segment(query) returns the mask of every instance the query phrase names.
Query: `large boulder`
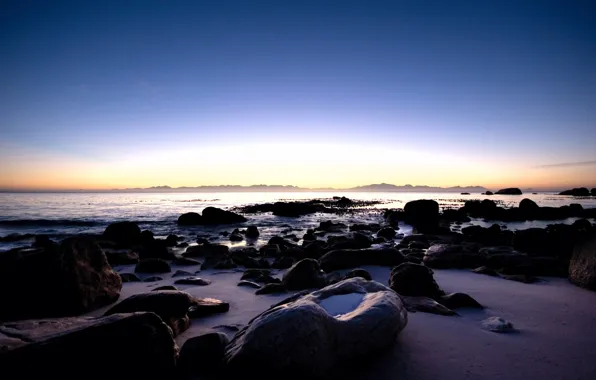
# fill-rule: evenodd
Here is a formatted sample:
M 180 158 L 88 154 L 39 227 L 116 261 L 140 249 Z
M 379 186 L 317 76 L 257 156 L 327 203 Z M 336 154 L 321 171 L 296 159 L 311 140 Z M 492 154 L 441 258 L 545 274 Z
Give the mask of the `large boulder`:
M 592 196 L 596 196 L 596 188 L 592 188 L 590 192 Z
M 444 295 L 444 293 L 437 284 L 434 279 L 432 270 L 423 265 L 411 263 L 403 263 L 392 270 L 390 276 L 389 284 L 390 288 L 403 296 L 426 297 L 435 299 Z
M 199 214 L 195 212 L 190 212 L 182 214 L 179 217 L 176 224 L 181 225 L 202 225 L 204 224 L 203 219 L 203 217 Z
M 118 314 L 105 317 L 81 317 L 39 320 L 27 320 L 7 323 L 0 325 L 0 367 L 7 378 L 16 377 L 23 379 L 44 378 L 52 378 L 72 380 L 79 379 L 152 379 L 156 380 L 170 378 L 175 368 L 178 349 L 170 329 L 155 313 L 136 313 L 134 314 Z
M 193 297 L 188 293 L 180 291 L 171 291 L 166 290 L 162 291 L 143 293 L 133 295 L 123 300 L 105 312 L 105 316 L 122 313 L 147 312 L 152 312 L 160 316 L 160 318 L 170 326 L 175 336 L 186 330 L 190 324 L 188 314 L 189 308 L 195 304 Z
M 590 238 L 576 244 L 569 266 L 569 280 L 575 285 L 592 290 L 596 290 L 596 234 Z
M 392 266 L 398 265 L 406 261 L 403 255 L 396 248 L 380 248 L 376 249 L 340 249 L 331 251 L 322 256 L 319 260 L 321 268 L 326 272 L 330 272 L 335 270 L 356 268 L 367 265 Z
M 352 278 L 300 297 L 292 297 L 289 302 L 273 307 L 255 318 L 233 338 L 226 348 L 225 360 L 229 378 L 244 378 L 275 379 L 284 377 L 322 379 L 330 378 L 347 364 L 367 360 L 392 346 L 407 323 L 407 312 L 397 294 L 379 283 L 358 278 Z
M 540 208 L 539 207 L 535 202 L 530 199 L 526 198 L 524 198 L 519 204 L 519 209 L 525 211 L 535 211 Z
M 575 188 L 568 190 L 563 191 L 558 194 L 560 195 L 581 196 L 590 196 L 590 190 L 584 187 L 580 188 Z
M 213 331 L 188 339 L 181 348 L 179 359 L 177 363 L 177 370 L 183 378 L 203 375 L 212 376 L 221 371 L 224 363 L 225 348 L 229 341 L 228 337 L 223 333 Z
M 247 221 L 247 219 L 241 215 L 214 207 L 206 207 L 202 212 L 202 216 L 195 212 L 191 212 L 183 214 L 178 218 L 178 225 L 208 225 L 231 224 L 242 223 Z
M 300 261 L 291 266 L 282 278 L 282 283 L 287 290 L 303 290 L 307 289 L 320 288 L 324 286 L 326 282 L 324 274 L 319 265 L 318 261 L 313 259 L 307 258 Z
M 66 239 L 59 244 L 50 243 L 44 248 L 36 248 L 2 254 L 0 260 L 0 320 L 6 320 L 70 316 L 78 315 L 114 302 L 118 299 L 122 285 L 121 277 L 112 270 L 100 246 L 91 237 L 74 237 Z
M 405 219 L 406 223 L 410 224 L 415 227 L 419 233 L 433 233 L 437 231 L 439 220 L 439 205 L 436 201 L 432 200 L 420 199 L 422 200 L 408 201 L 404 207 Z
M 520 195 L 524 194 L 522 192 L 519 188 L 505 188 L 497 191 L 495 194 L 508 195 Z
M 107 240 L 112 241 L 116 243 L 129 246 L 138 242 L 141 240 L 141 231 L 139 227 L 136 223 L 124 221 L 122 222 L 116 222 L 109 225 L 105 230 L 103 234 L 103 238 Z

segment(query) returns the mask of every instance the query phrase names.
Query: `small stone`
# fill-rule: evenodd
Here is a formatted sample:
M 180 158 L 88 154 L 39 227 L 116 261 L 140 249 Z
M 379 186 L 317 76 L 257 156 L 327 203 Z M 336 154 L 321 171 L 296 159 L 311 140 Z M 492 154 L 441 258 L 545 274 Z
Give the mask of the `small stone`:
M 487 330 L 494 332 L 501 333 L 506 333 L 510 332 L 515 331 L 514 327 L 512 323 L 500 317 L 491 317 L 482 321 L 482 327 Z
M 229 311 L 229 303 L 217 299 L 211 298 L 194 298 L 194 305 L 189 308 L 188 312 L 189 318 L 197 318 L 204 317 Z
M 246 280 L 241 280 L 237 285 L 237 286 L 254 288 L 255 289 L 260 289 L 261 287 L 258 283 Z
M 189 276 L 191 277 L 186 277 L 175 281 L 174 284 L 183 285 L 208 286 L 207 285 L 211 284 L 211 281 L 199 277 L 193 276 Z

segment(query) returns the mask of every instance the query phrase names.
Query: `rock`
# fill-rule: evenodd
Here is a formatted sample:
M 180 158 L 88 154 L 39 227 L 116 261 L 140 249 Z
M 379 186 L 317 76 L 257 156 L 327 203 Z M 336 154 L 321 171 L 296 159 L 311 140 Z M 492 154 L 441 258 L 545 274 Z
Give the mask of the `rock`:
M 367 231 L 371 232 L 373 231 L 377 231 L 381 228 L 380 224 L 376 223 L 372 223 L 374 224 L 355 224 L 350 226 L 349 229 L 351 231 Z
M 153 282 L 162 281 L 163 279 L 162 277 L 156 276 L 151 276 L 144 279 L 143 282 Z
M 291 267 L 294 263 L 294 259 L 290 257 L 284 256 L 280 257 L 277 257 L 271 266 L 276 269 L 286 269 Z
M 212 375 L 221 371 L 223 366 L 224 361 L 225 347 L 230 341 L 224 333 L 216 332 L 210 332 L 205 334 L 193 337 L 187 340 L 181 348 L 179 358 L 177 362 L 177 370 L 184 376 L 191 376 Z
M 141 231 L 139 227 L 136 223 L 124 221 L 110 224 L 103 233 L 103 238 L 110 241 L 127 246 L 137 243 L 141 240 Z
M 486 266 L 482 266 L 473 270 L 474 273 L 483 274 L 493 276 L 498 276 L 498 273 L 493 269 Z
M 391 227 L 386 227 L 377 231 L 377 236 L 386 238 L 387 239 L 393 239 L 396 235 L 397 234 L 395 230 Z
M 128 282 L 140 282 L 141 280 L 136 274 L 130 273 L 120 273 L 121 280 L 123 283 Z
M 414 234 L 406 236 L 401 240 L 400 244 L 410 245 L 413 242 L 418 242 L 425 243 L 428 247 L 429 245 L 428 236 L 421 234 Z
M 592 188 L 590 192 L 592 196 L 596 196 L 596 188 Z
M 189 246 L 183 254 L 184 257 L 199 257 L 218 256 L 227 255 L 229 252 L 229 247 L 224 245 L 219 244 L 215 244 L 207 243 L 209 244 L 204 244 L 193 246 Z
M 419 233 L 432 233 L 437 232 L 439 220 L 439 204 L 433 200 L 422 199 L 408 202 L 404 207 L 405 219 L 406 223 L 411 224 Z
M 559 193 L 559 195 L 581 196 L 589 196 L 591 195 L 590 190 L 584 187 L 580 188 L 574 188 L 570 190 L 566 190 L 562 192 Z
M 256 289 L 260 289 L 262 287 L 258 283 L 246 280 L 242 280 L 236 285 L 242 287 L 247 287 Z
M 194 298 L 194 306 L 191 306 L 188 313 L 190 318 L 201 318 L 217 314 L 228 312 L 230 307 L 229 303 L 217 299 L 211 298 Z
M 310 202 L 275 202 L 271 207 L 272 214 L 278 216 L 294 217 L 298 217 L 304 215 L 312 214 L 326 209 L 325 206 L 314 204 Z
M 533 276 L 525 274 L 502 274 L 501 277 L 505 279 L 520 282 L 529 284 L 534 283 L 540 281 L 539 279 Z
M 423 259 L 424 264 L 432 268 L 462 268 L 467 264 L 464 259 L 464 249 L 461 245 L 449 244 L 434 244 L 426 252 Z M 467 260 L 470 261 L 478 261 L 476 260 Z M 473 266 L 475 263 L 472 263 Z
M 167 236 L 164 243 L 166 247 L 173 247 L 178 245 L 178 241 L 181 240 L 183 240 L 183 238 L 173 234 L 171 234 Z
M 189 276 L 193 276 L 194 274 L 187 271 L 179 270 L 177 270 L 177 271 L 173 273 L 172 277 Z
M 481 257 L 488 267 L 495 269 L 510 268 L 529 265 L 531 262 L 528 256 L 515 250 L 511 247 L 503 246 L 499 246 L 495 247 L 484 247 L 479 250 L 479 256 Z
M 186 277 L 175 281 L 174 284 L 181 285 L 207 286 L 211 284 L 211 281 L 199 277 L 191 276 L 190 277 Z
M 592 290 L 596 290 L 596 234 L 589 239 L 585 239 L 577 243 L 574 249 L 569 266 L 569 281 L 577 286 Z
M 177 221 L 178 226 L 179 225 L 200 225 L 204 224 L 203 219 L 201 215 L 195 212 L 188 212 L 190 213 L 181 214 Z
M 314 379 L 331 378 L 346 363 L 367 360 L 392 346 L 395 342 L 397 336 L 407 324 L 407 313 L 398 295 L 379 283 L 366 281 L 361 278 L 352 278 L 300 297 L 295 300 L 269 309 L 251 321 L 248 326 L 238 332 L 226 348 L 226 360 L 227 378 L 248 378 L 271 379 L 282 378 L 290 373 L 293 378 Z
M 432 299 L 427 297 L 411 296 L 403 296 L 402 298 L 408 311 L 414 312 L 417 311 L 434 314 L 450 316 L 457 315 L 457 313 L 443 305 Z
M 114 302 L 118 299 L 122 285 L 121 277 L 110 266 L 100 246 L 91 237 L 70 237 L 58 244 L 51 242 L 44 248 L 34 248 L 6 252 L 0 255 L 0 299 L 2 303 L 0 310 L 0 320 L 9 320 L 69 316 L 76 315 L 91 311 Z
M 403 296 L 408 296 L 438 298 L 445 294 L 437 284 L 434 279 L 432 270 L 422 265 L 407 262 L 398 266 L 391 271 L 389 283 L 389 287 L 398 293 Z
M 372 277 L 370 273 L 364 269 L 358 268 L 350 271 L 345 274 L 342 279 L 343 280 L 356 277 L 360 277 L 365 279 L 366 280 L 371 281 Z
M 350 236 L 330 236 L 327 240 L 327 245 L 329 250 L 346 249 L 362 249 L 371 247 L 372 243 L 372 239 L 368 236 L 360 232 L 352 232 Z
M 495 194 L 502 195 L 522 195 L 522 191 L 518 188 L 504 188 L 506 189 L 501 189 L 496 192 Z
M 120 251 L 110 251 L 106 250 L 104 252 L 109 263 L 112 267 L 120 265 L 124 265 L 135 264 L 139 262 L 139 257 L 137 253 L 128 251 L 124 252 Z
M 38 320 L 29 320 L 0 324 L 0 368 L 10 378 L 13 374 L 20 379 L 51 378 L 69 380 L 82 379 L 139 379 L 154 380 L 170 378 L 175 368 L 178 348 L 167 325 L 155 313 L 137 313 L 133 314 L 120 314 L 103 317 L 84 317 Z M 80 369 L 88 369 L 89 373 L 82 373 Z
M 264 275 L 270 275 L 271 271 L 268 269 L 248 269 L 244 271 L 242 277 L 241 275 L 241 280 L 253 280 L 258 278 Z
M 255 239 L 259 237 L 260 233 L 257 227 L 258 226 L 251 225 L 247 227 L 245 234 L 246 237 L 251 239 Z
M 229 240 L 232 242 L 239 242 L 244 240 L 244 237 L 239 232 L 235 232 L 231 234 L 230 233 Z
M 192 259 L 184 257 L 180 258 L 176 258 L 176 259 L 172 261 L 172 265 L 183 266 L 193 266 L 202 264 L 199 261 Z
M 331 272 L 333 273 L 326 274 L 325 278 L 326 280 L 327 285 L 329 285 L 334 284 L 343 280 L 344 278 L 340 273 L 336 272 Z
M 169 264 L 165 261 L 161 259 L 152 258 L 150 259 L 145 259 L 140 261 L 135 267 L 135 272 L 140 273 L 166 273 L 171 272 L 171 268 Z
M 489 196 L 494 194 L 494 193 L 490 191 L 487 191 L 483 194 Z
M 151 290 L 153 291 L 178 291 L 178 288 L 172 285 L 167 285 L 163 286 L 157 287 L 153 289 Z
M 231 211 L 227 211 L 214 207 L 207 207 L 203 210 L 202 215 L 204 224 L 208 224 L 212 225 L 217 224 L 229 224 L 242 223 L 248 220 L 244 217 Z
M 367 265 L 392 266 L 398 265 L 406 261 L 403 255 L 396 248 L 382 248 L 378 249 L 342 249 L 331 251 L 322 256 L 319 261 L 321 268 L 326 272 L 330 272 L 335 270 L 355 268 Z
M 491 317 L 482 321 L 482 327 L 485 329 L 493 332 L 502 333 L 512 332 L 515 331 L 514 327 L 512 323 L 502 318 L 498 317 Z
M 12 233 L 0 238 L 0 242 L 13 242 L 35 238 L 35 235 L 31 234 L 24 234 Z
M 283 293 L 287 292 L 287 290 L 282 284 L 278 283 L 269 283 L 258 289 L 255 293 L 256 295 L 267 294 Z
M 524 198 L 519 204 L 519 209 L 525 211 L 534 211 L 540 208 L 539 207 L 534 201 L 533 201 L 527 198 Z
M 152 312 L 160 316 L 162 320 L 170 326 L 175 336 L 186 330 L 190 325 L 188 314 L 189 308 L 195 304 L 193 297 L 188 293 L 180 291 L 160 291 L 156 292 L 151 292 L 135 294 L 123 300 L 105 312 L 104 316 L 108 316 L 113 314 L 142 312 Z
M 284 275 L 282 279 L 282 283 L 287 290 L 302 290 L 325 287 L 326 283 L 323 271 L 320 269 L 318 261 L 313 259 L 308 258 L 299 261 L 290 267 Z
M 439 302 L 445 306 L 450 309 L 465 308 L 478 308 L 483 309 L 483 306 L 470 296 L 464 293 L 451 293 L 440 297 Z

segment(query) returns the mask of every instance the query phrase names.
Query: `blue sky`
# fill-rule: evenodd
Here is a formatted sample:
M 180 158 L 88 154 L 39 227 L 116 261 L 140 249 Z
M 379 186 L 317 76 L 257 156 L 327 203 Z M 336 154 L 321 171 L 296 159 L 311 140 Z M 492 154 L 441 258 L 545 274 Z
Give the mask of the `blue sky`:
M 176 185 L 278 183 L 312 186 L 344 186 L 378 182 L 454 185 L 596 186 L 595 164 L 542 167 L 546 165 L 596 161 L 596 6 L 588 1 L 266 1 L 24 1 L 3 1 L 0 7 L 0 141 L 2 165 L 0 187 L 128 187 L 164 184 Z M 330 175 L 356 154 L 363 166 L 338 175 Z M 306 169 L 300 164 L 307 154 L 322 158 Z M 243 164 L 254 168 L 242 176 L 233 169 Z M 295 170 L 280 176 L 279 161 Z M 230 160 L 230 150 L 243 151 Z M 422 157 L 424 165 L 407 157 Z

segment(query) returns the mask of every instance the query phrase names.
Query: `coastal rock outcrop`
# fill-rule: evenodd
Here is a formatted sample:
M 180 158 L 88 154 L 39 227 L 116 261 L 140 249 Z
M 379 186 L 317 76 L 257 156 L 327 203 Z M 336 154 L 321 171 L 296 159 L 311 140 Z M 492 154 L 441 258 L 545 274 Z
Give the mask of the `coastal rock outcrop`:
M 570 262 L 569 271 L 569 280 L 575 285 L 592 290 L 596 290 L 596 235 L 593 235 L 592 237 L 581 242 L 576 245 Z
M 523 194 L 521 190 L 518 188 L 504 188 L 506 189 L 501 189 L 496 192 L 495 194 L 508 195 L 521 195 Z
M 208 225 L 231 224 L 242 223 L 248 220 L 244 217 L 236 213 L 218 208 L 214 207 L 206 207 L 202 212 L 202 216 L 195 212 L 191 212 L 183 214 L 178 218 L 178 225 Z
M 300 261 L 291 266 L 282 278 L 282 284 L 289 290 L 303 290 L 323 287 L 326 283 L 324 273 L 320 268 L 318 261 L 313 259 L 307 258 Z
M 136 313 L 132 314 L 118 314 L 105 317 L 80 317 L 39 320 L 27 320 L 0 324 L 0 367 L 5 374 L 13 374 L 21 379 L 48 378 L 71 380 L 84 378 L 96 380 L 105 379 L 116 379 L 120 380 L 135 379 L 156 380 L 170 378 L 175 368 L 178 349 L 169 327 L 155 313 Z M 79 371 L 85 369 L 84 374 Z
M 121 276 L 114 272 L 101 248 L 95 240 L 89 237 L 70 237 L 58 244 L 50 242 L 43 248 L 33 248 L 7 252 L 0 256 L 0 320 L 72 316 L 84 313 L 114 302 L 119 298 L 122 285 Z
M 292 378 L 307 378 L 320 379 L 327 378 L 340 368 L 348 363 L 367 358 L 388 348 L 394 344 L 397 336 L 407 326 L 407 312 L 397 294 L 379 283 L 358 278 L 352 278 L 335 284 L 269 309 L 251 321 L 248 326 L 239 332 L 226 347 L 225 359 L 228 378 L 248 377 L 263 379 L 276 379 L 291 373 Z
M 402 253 L 394 248 L 377 248 L 373 249 L 340 249 L 331 251 L 322 256 L 319 260 L 321 268 L 326 272 L 330 272 L 335 270 L 344 269 L 357 268 L 365 265 L 396 266 L 406 261 Z
M 575 188 L 568 190 L 563 191 L 558 194 L 560 195 L 579 196 L 590 196 L 591 194 L 590 190 L 584 187 L 580 187 L 582 188 Z

